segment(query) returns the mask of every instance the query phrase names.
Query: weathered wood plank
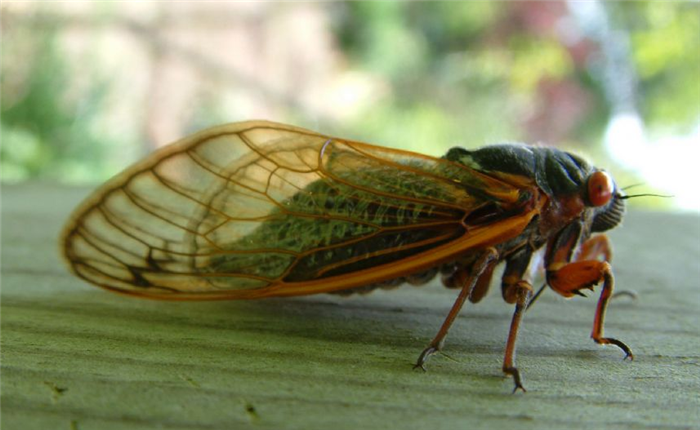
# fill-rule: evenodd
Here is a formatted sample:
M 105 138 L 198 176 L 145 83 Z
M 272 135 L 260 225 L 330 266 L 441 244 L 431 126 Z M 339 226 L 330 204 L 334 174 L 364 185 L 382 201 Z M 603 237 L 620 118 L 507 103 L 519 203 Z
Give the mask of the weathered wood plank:
M 700 424 L 700 217 L 693 215 L 630 213 L 623 228 L 613 232 L 617 286 L 638 291 L 638 301 L 622 298 L 611 305 L 606 332 L 633 346 L 637 360 L 623 362 L 619 349 L 597 347 L 589 338 L 597 294 L 567 302 L 549 291 L 525 318 L 518 358 L 529 393 L 511 395 L 512 381 L 501 376 L 500 366 L 511 310 L 494 290 L 479 306 L 466 306 L 449 338 L 445 355 L 430 360 L 428 373 L 413 371 L 410 366 L 440 325 L 456 293 L 435 285 L 347 298 L 328 296 L 243 302 L 179 303 L 147 301 L 117 296 L 87 285 L 66 273 L 57 255 L 57 234 L 69 212 L 88 191 L 44 185 L 3 186 L 2 263 L 2 429 L 103 429 L 360 428 L 698 428 Z

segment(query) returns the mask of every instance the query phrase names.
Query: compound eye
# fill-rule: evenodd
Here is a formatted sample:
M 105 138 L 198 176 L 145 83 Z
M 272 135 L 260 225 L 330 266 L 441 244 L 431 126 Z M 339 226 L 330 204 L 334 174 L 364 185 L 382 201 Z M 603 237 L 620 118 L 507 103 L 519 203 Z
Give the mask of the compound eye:
M 588 182 L 588 200 L 592 205 L 597 207 L 602 206 L 608 203 L 613 195 L 614 185 L 611 177 L 605 172 L 601 171 L 597 171 L 590 175 Z

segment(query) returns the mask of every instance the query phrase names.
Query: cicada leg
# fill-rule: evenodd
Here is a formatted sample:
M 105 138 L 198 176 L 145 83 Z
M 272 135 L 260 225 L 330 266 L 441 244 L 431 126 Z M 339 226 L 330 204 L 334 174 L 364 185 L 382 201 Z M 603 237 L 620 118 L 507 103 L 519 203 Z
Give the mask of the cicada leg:
M 585 241 L 580 247 L 576 261 L 596 260 L 600 260 L 608 262 L 612 262 L 612 247 L 609 239 L 605 234 L 600 234 Z
M 611 262 L 612 258 L 612 248 L 609 240 L 606 235 L 597 235 L 585 241 L 579 248 L 575 261 L 599 260 Z M 533 296 L 528 305 L 528 309 L 531 308 L 536 301 L 547 287 L 546 281 Z M 622 295 L 627 295 L 636 298 L 636 294 L 628 291 L 622 291 L 615 294 L 613 298 Z
M 515 386 L 514 387 L 513 394 L 520 388 L 524 393 L 526 390 L 522 383 L 521 373 L 515 365 L 516 347 L 517 338 L 522 317 L 533 295 L 533 289 L 531 284 L 528 280 L 524 279 L 527 275 L 532 253 L 531 249 L 524 248 L 509 258 L 504 271 L 502 279 L 502 291 L 504 300 L 508 303 L 515 303 L 515 308 L 510 327 L 507 341 L 502 370 L 505 374 L 513 377 Z
M 615 339 L 608 339 L 608 342 L 601 342 L 596 339 L 603 339 L 603 323 L 607 307 L 609 301 L 621 296 L 628 296 L 636 300 L 637 296 L 633 291 L 625 290 L 613 293 L 614 277 L 610 271 L 610 291 L 606 293 L 602 291 L 599 301 L 595 318 L 593 331 L 591 337 L 598 343 L 609 343 L 614 344 L 622 349 L 626 354 L 625 358 L 629 357 L 633 360 L 633 355 L 629 348 L 623 343 Z M 578 254 L 577 261 L 602 261 L 610 263 L 612 260 L 612 247 L 608 236 L 601 234 L 588 239 L 581 246 Z M 609 296 L 604 298 L 602 294 L 606 294 Z M 603 290 L 606 289 L 604 284 Z
M 488 248 L 477 260 L 471 268 L 470 272 L 456 300 L 437 334 L 427 347 L 422 352 L 415 363 L 414 368 L 420 368 L 425 371 L 425 364 L 430 356 L 443 348 L 445 339 L 450 328 L 466 300 L 470 295 L 475 286 L 482 275 L 489 272 L 498 261 L 498 252 L 493 248 Z
M 530 283 L 524 280 L 520 280 L 510 289 L 515 299 L 515 308 L 510 327 L 502 369 L 505 374 L 513 377 L 515 386 L 513 392 L 514 393 L 520 388 L 524 393 L 526 390 L 522 384 L 522 380 L 520 372 L 515 365 L 516 342 L 522 316 L 533 293 L 533 289 Z
M 610 264 L 605 261 L 587 260 L 568 263 L 555 270 L 548 270 L 548 283 L 552 288 L 565 297 L 571 297 L 575 295 L 582 295 L 581 289 L 592 289 L 593 285 L 599 284 L 602 280 L 603 285 L 598 302 L 591 335 L 592 339 L 599 344 L 611 344 L 617 346 L 625 353 L 625 357 L 633 360 L 634 356 L 630 348 L 625 344 L 617 339 L 604 336 L 604 323 L 607 307 L 614 290 L 614 278 Z
M 612 261 L 612 247 L 608 237 L 602 234 L 593 237 L 584 242 L 581 246 L 576 260 L 579 261 L 594 260 L 605 261 L 609 263 Z M 634 291 L 628 290 L 624 290 L 618 291 L 611 295 L 610 300 L 614 300 L 618 297 L 627 296 L 633 299 L 637 299 L 637 295 Z

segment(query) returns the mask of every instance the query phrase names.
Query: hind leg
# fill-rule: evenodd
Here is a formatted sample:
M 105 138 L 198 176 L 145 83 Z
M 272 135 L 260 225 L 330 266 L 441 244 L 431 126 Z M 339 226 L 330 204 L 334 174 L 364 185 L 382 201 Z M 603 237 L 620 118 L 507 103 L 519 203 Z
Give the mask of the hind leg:
M 488 271 L 494 265 L 498 262 L 498 252 L 492 248 L 488 248 L 479 258 L 472 267 L 469 275 L 465 281 L 463 286 L 459 294 L 437 334 L 430 343 L 422 352 L 415 363 L 414 368 L 420 368 L 425 371 L 425 364 L 431 355 L 441 350 L 444 345 L 445 339 L 450 328 L 460 311 L 465 301 L 470 295 L 482 274 Z

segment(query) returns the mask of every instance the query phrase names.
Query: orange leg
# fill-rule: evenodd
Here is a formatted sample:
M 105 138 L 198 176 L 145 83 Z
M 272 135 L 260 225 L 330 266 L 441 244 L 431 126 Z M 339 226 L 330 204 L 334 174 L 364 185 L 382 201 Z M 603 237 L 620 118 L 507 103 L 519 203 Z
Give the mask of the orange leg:
M 612 262 L 612 247 L 607 236 L 602 233 L 587 240 L 581 245 L 576 261 L 595 260 L 600 260 L 608 262 Z
M 513 255 L 507 260 L 506 267 L 503 273 L 502 280 L 502 291 L 504 300 L 508 303 L 515 304 L 515 308 L 512 319 L 508 336 L 502 369 L 505 374 L 513 377 L 515 385 L 513 393 L 520 389 L 525 392 L 520 372 L 515 365 L 516 347 L 517 338 L 523 314 L 527 310 L 528 304 L 533 295 L 533 289 L 530 281 L 526 279 L 530 277 L 532 273 L 527 271 L 532 259 L 532 250 L 529 248 L 525 248 Z
M 612 261 L 612 247 L 607 235 L 598 235 L 589 239 L 583 243 L 576 259 L 577 261 L 594 260 L 610 262 Z M 622 290 L 614 293 L 610 298 L 612 301 L 621 296 L 627 296 L 633 299 L 637 299 L 637 295 L 634 291 L 628 290 Z
M 482 274 L 489 270 L 489 268 L 497 263 L 498 259 L 498 252 L 493 248 L 488 248 L 472 267 L 470 275 L 466 280 L 456 300 L 437 334 L 431 342 L 428 347 L 423 350 L 413 368 L 420 368 L 425 371 L 425 363 L 431 355 L 443 348 L 445 338 L 450 328 L 461 309 L 465 301 L 470 295 L 474 287 Z
M 508 375 L 513 377 L 515 385 L 513 392 L 514 393 L 520 388 L 524 393 L 526 390 L 522 384 L 521 374 L 515 365 L 515 355 L 517 337 L 521 320 L 529 301 L 533 294 L 533 289 L 530 283 L 524 280 L 519 280 L 508 289 L 510 296 L 515 299 L 516 307 L 512 319 L 507 342 L 503 365 L 503 372 Z
M 614 279 L 610 265 L 606 261 L 588 260 L 586 261 L 578 261 L 561 266 L 557 269 L 548 271 L 548 283 L 552 288 L 564 297 L 571 297 L 575 295 L 583 295 L 580 290 L 585 289 L 593 289 L 593 285 L 603 282 L 600 298 L 598 302 L 591 336 L 597 344 L 612 344 L 622 349 L 626 358 L 634 359 L 633 354 L 628 346 L 617 339 L 604 337 L 604 321 L 608 303 L 612 295 L 614 287 Z
M 584 261 L 593 260 L 609 262 L 612 260 L 612 247 L 610 241 L 606 235 L 601 234 L 590 238 L 580 245 L 579 249 L 575 257 L 574 261 Z M 535 294 L 528 305 L 528 309 L 534 304 L 548 284 L 546 282 Z M 629 295 L 633 297 L 637 297 L 634 293 L 623 291 L 615 294 L 615 296 L 622 295 Z M 566 263 L 559 263 L 557 264 L 553 264 L 552 267 L 563 267 Z

